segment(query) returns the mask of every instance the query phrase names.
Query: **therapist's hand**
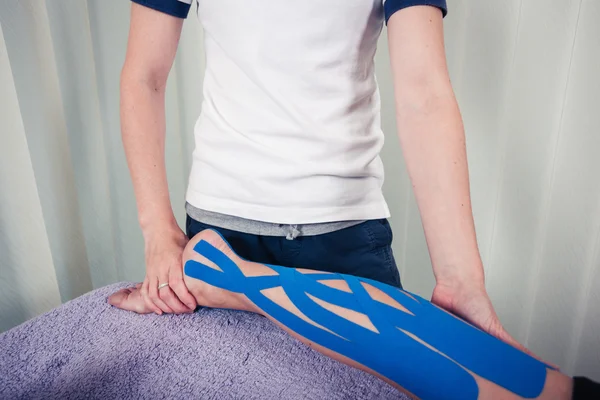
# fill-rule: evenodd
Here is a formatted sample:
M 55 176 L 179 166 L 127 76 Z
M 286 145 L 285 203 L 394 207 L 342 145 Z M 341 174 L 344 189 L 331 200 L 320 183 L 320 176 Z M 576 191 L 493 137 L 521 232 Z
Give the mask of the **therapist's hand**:
M 174 227 L 157 229 L 144 232 L 146 269 L 146 275 L 141 287 L 140 292 L 147 306 L 157 314 L 168 313 L 186 313 L 193 312 L 197 305 L 195 299 L 189 292 L 183 280 L 183 273 L 182 254 L 188 240 L 185 234 L 179 227 Z M 169 285 L 158 289 L 159 284 L 168 283 Z
M 441 284 L 437 284 L 434 290 L 431 301 L 435 304 L 456 315 L 461 317 L 480 329 L 508 343 L 522 351 L 527 350 L 511 336 L 502 326 L 484 287 L 477 284 L 466 284 L 453 286 Z
M 464 319 L 473 325 L 482 330 L 541 361 L 558 369 L 557 366 L 542 360 L 513 338 L 503 327 L 494 309 L 483 283 L 465 281 L 464 283 L 456 283 L 450 284 L 438 283 L 434 290 L 431 301 L 436 305 Z

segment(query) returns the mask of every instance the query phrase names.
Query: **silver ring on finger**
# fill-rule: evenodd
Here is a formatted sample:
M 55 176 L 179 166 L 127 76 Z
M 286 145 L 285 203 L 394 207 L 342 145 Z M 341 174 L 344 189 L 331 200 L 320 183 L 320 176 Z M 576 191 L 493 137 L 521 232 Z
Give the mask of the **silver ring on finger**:
M 169 285 L 168 281 L 167 283 L 162 283 L 158 285 L 158 290 L 162 289 L 160 288 L 168 287 Z

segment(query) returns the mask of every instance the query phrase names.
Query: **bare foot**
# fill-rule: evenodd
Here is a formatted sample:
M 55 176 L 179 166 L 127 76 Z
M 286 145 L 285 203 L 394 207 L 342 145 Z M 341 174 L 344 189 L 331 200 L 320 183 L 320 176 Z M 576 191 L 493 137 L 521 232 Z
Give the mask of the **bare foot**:
M 204 306 L 214 308 L 224 308 L 260 312 L 246 296 L 240 293 L 234 293 L 211 285 L 199 279 L 192 278 L 184 274 L 184 282 L 192 294 L 196 299 L 198 304 Z M 262 265 L 246 261 L 242 259 L 234 252 L 226 241 L 215 231 L 210 228 L 199 233 L 190 240 L 184 250 L 183 255 L 184 265 L 190 261 L 196 261 L 201 263 L 208 267 L 221 271 L 221 268 L 194 250 L 194 246 L 201 241 L 206 241 L 220 251 L 235 263 L 246 276 L 250 276 L 258 270 L 261 270 Z
M 199 305 L 214 308 L 225 308 L 240 309 L 250 311 L 256 311 L 250 301 L 243 295 L 227 291 L 213 286 L 201 280 L 192 278 L 184 274 L 184 282 Z M 212 230 L 204 230 L 191 239 L 184 250 L 183 255 L 183 265 L 191 260 L 198 261 L 209 267 L 220 270 L 219 267 L 195 251 L 194 247 L 198 242 L 202 240 L 206 241 L 222 252 L 243 269 L 248 263 L 237 256 L 219 234 Z M 108 303 L 118 308 L 142 314 L 152 313 L 153 311 L 147 307 L 140 293 L 140 283 L 135 286 L 136 287 L 123 289 L 109 296 Z

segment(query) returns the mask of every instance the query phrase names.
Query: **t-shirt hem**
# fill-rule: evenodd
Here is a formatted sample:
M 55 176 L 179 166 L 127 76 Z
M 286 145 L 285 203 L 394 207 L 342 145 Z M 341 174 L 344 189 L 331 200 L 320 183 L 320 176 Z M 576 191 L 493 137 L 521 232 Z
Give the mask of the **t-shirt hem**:
M 252 220 L 280 224 L 310 224 L 332 222 L 389 218 L 390 214 L 388 206 L 384 199 L 378 202 L 348 207 L 340 206 L 315 208 L 311 207 L 296 208 L 267 206 L 244 203 L 229 199 L 216 198 L 188 189 L 185 200 L 194 207 L 205 210 Z

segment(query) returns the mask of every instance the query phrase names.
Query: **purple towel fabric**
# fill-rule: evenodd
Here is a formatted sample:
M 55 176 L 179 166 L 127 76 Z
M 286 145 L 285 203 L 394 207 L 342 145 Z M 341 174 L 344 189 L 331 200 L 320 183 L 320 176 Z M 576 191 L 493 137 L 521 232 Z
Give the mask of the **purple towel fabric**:
M 121 283 L 95 290 L 0 335 L 0 399 L 272 399 L 408 399 L 388 384 L 368 374 L 330 359 L 296 341 L 265 318 L 251 313 L 227 310 L 201 309 L 190 315 L 139 315 L 114 308 L 105 302 L 108 295 L 131 284 Z

